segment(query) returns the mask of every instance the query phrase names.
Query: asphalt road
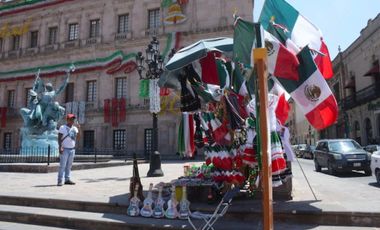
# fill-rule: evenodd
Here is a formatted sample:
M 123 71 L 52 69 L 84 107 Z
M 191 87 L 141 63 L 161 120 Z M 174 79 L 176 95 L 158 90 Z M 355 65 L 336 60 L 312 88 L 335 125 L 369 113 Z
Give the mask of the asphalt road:
M 294 176 L 301 180 L 305 180 L 309 182 L 311 188 L 309 191 L 310 194 L 314 193 L 317 199 L 331 202 L 331 204 L 336 204 L 341 205 L 348 210 L 372 212 L 380 212 L 380 188 L 376 183 L 376 178 L 373 176 L 365 176 L 363 171 L 355 171 L 348 173 L 344 173 L 336 175 L 330 175 L 327 173 L 327 169 L 322 169 L 322 172 L 316 172 L 314 168 L 314 164 L 313 160 L 297 158 L 298 161 L 293 162 L 293 166 Z

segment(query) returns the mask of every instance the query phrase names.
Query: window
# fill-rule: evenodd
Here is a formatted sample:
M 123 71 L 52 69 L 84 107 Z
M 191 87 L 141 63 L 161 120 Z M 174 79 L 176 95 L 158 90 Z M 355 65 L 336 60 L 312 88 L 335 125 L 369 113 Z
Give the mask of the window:
M 121 78 L 116 78 L 116 98 L 126 98 L 127 94 L 127 78 L 125 77 Z
M 10 108 L 14 108 L 15 104 L 15 90 L 8 90 L 8 95 L 7 106 Z
M 116 149 L 125 149 L 126 137 L 126 131 L 124 130 L 114 130 L 113 137 L 113 148 Z
M 119 16 L 118 27 L 118 33 L 124 33 L 128 32 L 129 16 L 128 14 L 124 14 L 126 15 L 121 15 Z
M 38 43 L 38 31 L 32 31 L 30 35 L 31 35 L 30 40 L 30 47 L 33 48 L 37 47 Z
M 78 23 L 73 23 L 75 24 L 69 24 L 69 36 L 68 40 L 70 41 L 77 40 L 78 38 L 79 31 L 79 27 Z
M 57 38 L 58 28 L 56 27 L 50 27 L 48 33 L 48 43 L 49 45 L 56 44 L 57 42 Z
M 11 149 L 12 139 L 12 133 L 4 133 L 4 138 L 3 147 L 6 151 L 7 150 Z
M 66 87 L 65 98 L 65 103 L 72 102 L 74 101 L 74 83 L 68 83 Z
M 3 50 L 3 40 L 4 39 L 0 38 L 0 54 Z
M 88 150 L 90 149 L 94 149 L 94 131 L 92 130 L 85 130 L 83 133 L 83 148 Z
M 26 88 L 25 91 L 25 104 L 26 108 L 29 108 L 31 102 L 30 99 L 31 99 L 30 94 L 30 90 L 33 88 Z
M 94 20 L 91 20 L 90 23 L 90 33 L 89 37 L 91 38 L 98 37 L 100 33 L 100 20 L 98 19 Z
M 148 29 L 151 29 L 159 27 L 160 23 L 160 10 L 158 9 L 153 9 L 148 11 Z
M 20 36 L 18 35 L 16 35 L 12 37 L 12 50 L 19 50 L 20 48 Z
M 97 91 L 96 81 L 88 81 L 87 84 L 87 102 L 94 102 L 96 99 L 96 89 Z

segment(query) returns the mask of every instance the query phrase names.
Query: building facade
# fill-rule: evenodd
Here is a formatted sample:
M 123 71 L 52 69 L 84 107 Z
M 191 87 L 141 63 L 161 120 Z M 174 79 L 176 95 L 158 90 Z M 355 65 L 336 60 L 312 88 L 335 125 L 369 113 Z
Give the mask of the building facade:
M 45 83 L 51 82 L 56 89 L 61 85 L 65 78 L 65 72 L 73 63 L 76 70 L 71 76 L 68 84 L 63 92 L 57 97 L 57 101 L 66 107 L 67 111 L 78 114 L 82 135 L 78 148 L 122 148 L 133 151 L 147 151 L 151 148 L 152 128 L 152 116 L 149 110 L 149 98 L 140 97 L 140 80 L 136 69 L 135 56 L 138 51 L 144 52 L 153 35 L 159 39 L 161 52 L 166 58 L 172 48 L 179 48 L 205 38 L 233 36 L 233 19 L 232 14 L 236 8 L 239 15 L 247 19 L 252 18 L 252 0 L 180 0 L 176 1 L 144 0 L 31 0 L 27 1 L 0 1 L 0 108 L 1 123 L 0 132 L 0 148 L 20 148 L 20 132 L 23 122 L 19 113 L 20 108 L 28 106 L 28 91 L 32 88 L 36 73 L 40 70 L 40 77 Z M 174 154 L 177 150 L 177 135 L 180 116 L 178 107 L 179 93 L 170 91 L 170 95 L 164 94 L 161 98 L 161 111 L 158 116 L 158 126 L 159 134 L 158 147 L 161 154 Z
M 379 68 L 380 48 L 380 14 L 373 19 L 368 20 L 367 26 L 361 30 L 360 35 L 346 50 L 340 51 L 336 58 L 333 60 L 334 76 L 328 83 L 333 91 L 339 106 L 339 115 L 337 123 L 333 126 L 320 133 L 323 138 L 353 138 L 363 145 L 375 143 L 380 143 L 380 72 Z

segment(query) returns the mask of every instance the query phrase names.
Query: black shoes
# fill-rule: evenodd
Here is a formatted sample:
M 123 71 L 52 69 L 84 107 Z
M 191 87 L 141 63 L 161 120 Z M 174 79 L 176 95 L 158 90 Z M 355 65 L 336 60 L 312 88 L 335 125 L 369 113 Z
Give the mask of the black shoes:
M 64 184 L 69 185 L 75 185 L 75 182 L 74 182 L 70 180 L 64 182 L 66 183 Z

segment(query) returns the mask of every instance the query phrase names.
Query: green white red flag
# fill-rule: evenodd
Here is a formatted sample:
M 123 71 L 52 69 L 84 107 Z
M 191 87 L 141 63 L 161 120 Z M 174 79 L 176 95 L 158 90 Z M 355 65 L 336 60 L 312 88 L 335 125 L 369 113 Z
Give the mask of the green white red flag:
M 329 87 L 326 81 L 319 70 L 314 61 L 309 48 L 307 46 L 301 50 L 297 56 L 300 63 L 298 70 L 299 74 L 299 80 L 297 81 L 281 78 L 277 78 L 278 81 L 294 100 L 296 104 L 300 106 L 301 110 L 311 125 L 315 128 L 319 130 L 323 129 L 331 125 L 336 121 L 338 114 L 338 109 L 336 100 Z
M 282 27 L 288 40 L 290 40 L 300 48 L 307 46 L 309 46 L 311 50 L 315 50 L 313 57 L 320 71 L 323 75 L 325 79 L 330 79 L 333 75 L 332 65 L 328 49 L 323 39 L 322 33 L 319 28 L 314 25 L 294 8 L 284 0 L 266 0 L 264 4 L 263 9 L 260 16 L 259 21 L 263 25 L 264 29 L 270 31 L 269 28 L 273 22 L 277 26 Z

